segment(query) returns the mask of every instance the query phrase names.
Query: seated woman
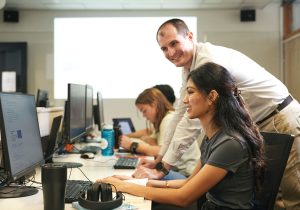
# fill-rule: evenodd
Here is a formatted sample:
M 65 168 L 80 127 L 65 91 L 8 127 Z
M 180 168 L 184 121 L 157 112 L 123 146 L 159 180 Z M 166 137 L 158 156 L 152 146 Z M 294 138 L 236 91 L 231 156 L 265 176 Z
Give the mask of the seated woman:
M 172 117 L 174 109 L 172 105 L 168 101 L 164 95 L 156 88 L 149 88 L 140 93 L 135 102 L 136 106 L 143 115 L 150 123 L 153 128 L 153 132 L 148 138 L 144 138 L 144 141 L 139 141 L 133 140 L 127 136 L 124 135 L 120 137 L 119 145 L 124 148 L 130 150 L 135 153 L 143 154 L 149 156 L 157 156 L 160 149 L 160 147 L 163 143 L 163 134 L 167 128 L 167 125 Z M 185 176 L 180 176 L 180 174 L 176 174 L 179 176 L 174 177 L 174 172 L 172 172 L 164 179 L 185 178 L 191 174 L 196 163 L 199 159 L 200 151 L 196 142 L 181 159 L 176 166 L 174 170 L 179 172 Z
M 169 102 L 172 106 L 176 100 L 176 99 L 173 88 L 170 85 L 166 84 L 158 84 L 152 87 L 155 88 L 159 90 L 165 97 Z M 142 129 L 132 133 L 125 135 L 131 138 L 139 138 L 146 141 L 151 142 L 151 138 L 149 138 L 153 132 L 153 127 L 150 127 L 148 126 L 144 129 Z
M 116 186 L 117 190 L 139 196 L 164 204 L 170 204 L 183 207 L 188 205 L 198 200 L 201 196 L 206 194 L 207 201 L 199 209 L 205 210 L 218 209 L 224 209 L 228 210 L 233 209 L 252 209 L 253 205 L 252 201 L 255 190 L 259 189 L 263 175 L 265 165 L 264 158 L 264 147 L 263 140 L 257 127 L 250 117 L 232 77 L 226 69 L 214 63 L 206 63 L 195 70 L 191 71 L 188 77 L 187 86 L 187 93 L 184 99 L 186 105 L 189 118 L 199 118 L 206 135 L 201 145 L 201 160 L 197 165 L 192 175 L 187 180 L 175 180 L 167 181 L 155 180 L 149 181 L 147 187 L 134 184 L 122 181 L 114 177 L 109 177 L 98 181 L 108 182 Z

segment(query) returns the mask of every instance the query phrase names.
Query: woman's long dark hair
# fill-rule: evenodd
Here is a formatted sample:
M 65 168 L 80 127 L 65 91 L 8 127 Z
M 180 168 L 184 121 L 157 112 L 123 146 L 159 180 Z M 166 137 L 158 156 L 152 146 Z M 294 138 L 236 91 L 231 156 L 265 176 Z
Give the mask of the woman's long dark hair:
M 203 94 L 208 95 L 214 89 L 219 95 L 216 105 L 216 111 L 212 121 L 228 134 L 234 137 L 236 133 L 241 135 L 247 142 L 250 147 L 250 153 L 251 161 L 254 167 L 255 183 L 255 191 L 259 190 L 262 183 L 265 165 L 264 156 L 264 146 L 263 139 L 256 124 L 252 120 L 247 109 L 246 108 L 243 100 L 232 76 L 225 68 L 217 64 L 209 62 L 190 72 L 188 77 Z

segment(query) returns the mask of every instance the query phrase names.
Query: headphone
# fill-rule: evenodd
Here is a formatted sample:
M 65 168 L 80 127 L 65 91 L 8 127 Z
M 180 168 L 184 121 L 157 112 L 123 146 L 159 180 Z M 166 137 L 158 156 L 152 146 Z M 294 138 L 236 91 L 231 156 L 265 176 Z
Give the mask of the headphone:
M 87 191 L 80 196 L 78 201 L 80 206 L 81 206 L 87 209 L 100 210 L 110 210 L 118 207 L 122 205 L 123 199 L 123 194 L 117 190 L 116 195 L 116 199 L 112 199 L 112 189 L 111 184 L 105 183 L 93 183 L 92 185 L 88 187 Z

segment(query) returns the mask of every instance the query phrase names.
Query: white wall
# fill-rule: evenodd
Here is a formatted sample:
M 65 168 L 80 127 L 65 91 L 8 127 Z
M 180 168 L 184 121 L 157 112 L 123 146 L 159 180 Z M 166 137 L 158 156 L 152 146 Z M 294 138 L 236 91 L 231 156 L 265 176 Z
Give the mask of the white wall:
M 293 17 L 292 30 L 296 30 L 300 29 L 300 1 L 298 2 L 293 3 Z
M 262 9 L 256 10 L 256 22 L 240 22 L 239 14 L 240 10 L 207 10 L 145 11 L 44 11 L 20 11 L 19 23 L 0 23 L 0 42 L 11 42 L 24 41 L 28 43 L 28 92 L 35 95 L 37 88 L 49 89 L 50 99 L 52 105 L 60 106 L 64 103 L 61 101 L 54 101 L 53 96 L 53 70 L 54 66 L 53 55 L 53 21 L 54 17 L 100 17 L 151 16 L 198 16 L 198 41 L 207 41 L 239 50 L 255 60 L 280 79 L 282 78 L 281 69 L 281 53 L 280 4 L 274 3 Z M 117 99 L 113 100 L 104 99 L 105 119 L 106 123 L 111 123 L 112 117 L 131 117 L 136 127 L 141 128 L 145 126 L 145 121 L 138 115 L 134 105 L 134 100 L 121 100 Z M 133 82 L 135 78 L 128 78 L 128 82 Z M 140 79 L 146 79 L 146 75 L 152 72 L 145 72 L 145 78 Z M 112 87 L 116 87 L 115 86 L 112 79 Z M 157 31 L 153 31 L 154 37 Z M 0 12 L 1 17 L 3 11 Z

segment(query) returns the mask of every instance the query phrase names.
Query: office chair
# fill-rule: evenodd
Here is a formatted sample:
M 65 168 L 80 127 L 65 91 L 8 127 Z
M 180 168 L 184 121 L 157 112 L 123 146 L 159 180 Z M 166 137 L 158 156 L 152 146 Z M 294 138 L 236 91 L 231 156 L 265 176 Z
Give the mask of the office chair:
M 265 147 L 266 153 L 266 164 L 265 175 L 263 185 L 261 190 L 255 197 L 255 206 L 254 210 L 273 210 L 276 198 L 281 181 L 286 165 L 289 155 L 294 139 L 293 135 L 278 133 L 264 132 L 260 132 L 264 138 Z

